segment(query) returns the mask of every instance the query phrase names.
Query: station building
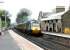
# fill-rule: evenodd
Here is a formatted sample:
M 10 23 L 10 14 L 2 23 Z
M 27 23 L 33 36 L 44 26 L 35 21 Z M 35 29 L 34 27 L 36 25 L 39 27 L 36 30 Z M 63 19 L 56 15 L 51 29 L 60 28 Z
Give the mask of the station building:
M 39 14 L 39 18 L 38 18 L 40 22 L 41 27 L 41 31 L 56 32 L 62 32 L 62 16 L 64 15 L 65 11 L 65 7 L 63 6 L 56 6 L 55 10 L 56 11 L 52 12 L 48 13 L 50 12 L 44 13 L 41 11 Z M 45 14 L 45 15 L 44 16 L 44 14 Z
M 64 12 L 59 13 L 50 15 L 46 18 L 41 19 L 41 30 L 43 31 L 56 32 L 62 32 L 62 21 L 61 17 L 63 13 L 64 15 Z

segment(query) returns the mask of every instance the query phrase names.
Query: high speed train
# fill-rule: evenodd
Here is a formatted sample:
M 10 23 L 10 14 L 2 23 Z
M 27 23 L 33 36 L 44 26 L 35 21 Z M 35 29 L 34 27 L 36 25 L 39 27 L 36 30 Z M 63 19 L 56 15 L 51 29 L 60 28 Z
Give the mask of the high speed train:
M 14 27 L 22 32 L 26 33 L 27 34 L 37 35 L 41 35 L 40 25 L 38 21 L 34 20 L 35 21 L 28 21 L 22 24 L 16 25 L 18 26 Z

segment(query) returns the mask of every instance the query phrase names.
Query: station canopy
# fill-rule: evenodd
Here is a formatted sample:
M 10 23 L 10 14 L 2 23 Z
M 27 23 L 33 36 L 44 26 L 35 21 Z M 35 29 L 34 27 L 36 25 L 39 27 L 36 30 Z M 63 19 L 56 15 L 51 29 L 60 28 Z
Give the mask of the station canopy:
M 57 19 L 61 19 L 61 16 L 66 12 L 59 12 L 61 13 L 57 13 L 50 15 L 46 18 L 42 18 L 41 21 L 52 20 Z

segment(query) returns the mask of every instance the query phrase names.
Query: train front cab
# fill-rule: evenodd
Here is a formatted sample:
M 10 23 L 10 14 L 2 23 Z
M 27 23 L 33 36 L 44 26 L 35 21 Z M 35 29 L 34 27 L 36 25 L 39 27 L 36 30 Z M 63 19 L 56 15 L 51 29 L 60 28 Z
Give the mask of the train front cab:
M 42 35 L 40 28 L 32 28 L 32 29 L 31 32 L 32 30 L 32 35 Z

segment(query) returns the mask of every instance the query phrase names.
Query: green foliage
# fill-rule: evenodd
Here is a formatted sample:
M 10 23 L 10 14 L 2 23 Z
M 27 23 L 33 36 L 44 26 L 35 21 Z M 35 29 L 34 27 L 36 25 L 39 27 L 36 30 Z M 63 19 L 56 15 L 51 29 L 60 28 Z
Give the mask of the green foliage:
M 3 14 L 4 16 L 4 11 L 2 10 L 0 10 L 0 18 Z
M 5 27 L 5 23 L 7 27 L 10 25 L 9 13 L 8 11 L 4 10 L 0 10 L 0 20 L 1 18 L 0 23 L 0 27 Z M 6 19 L 6 24 L 5 21 L 5 17 Z
M 17 16 L 16 22 L 18 23 L 22 23 L 27 20 L 28 20 L 28 16 L 31 15 L 30 11 L 28 9 L 22 8 L 24 9 L 21 9 Z

